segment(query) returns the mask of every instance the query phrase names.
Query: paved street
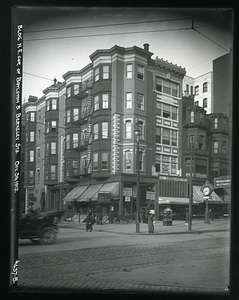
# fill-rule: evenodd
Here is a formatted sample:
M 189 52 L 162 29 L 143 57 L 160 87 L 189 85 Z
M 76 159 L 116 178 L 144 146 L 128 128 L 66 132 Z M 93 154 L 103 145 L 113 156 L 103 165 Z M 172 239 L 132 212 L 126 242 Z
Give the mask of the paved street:
M 79 291 L 106 291 L 111 290 L 115 291 L 146 292 L 203 292 L 225 294 L 225 287 L 229 285 L 229 259 L 230 241 L 229 222 L 220 220 L 207 225 L 200 221 L 194 223 L 192 232 L 188 232 L 187 227 L 182 221 L 172 226 L 162 226 L 160 222 L 155 223 L 155 234 L 147 234 L 147 224 L 141 224 L 141 234 L 135 234 L 135 224 L 117 224 L 95 225 L 93 232 L 86 232 L 83 224 L 61 224 L 56 244 L 47 246 L 35 245 L 27 240 L 19 241 L 19 277 L 18 286 L 20 290 L 29 291 L 33 288 L 40 289 L 44 288 L 55 289 L 69 289 Z

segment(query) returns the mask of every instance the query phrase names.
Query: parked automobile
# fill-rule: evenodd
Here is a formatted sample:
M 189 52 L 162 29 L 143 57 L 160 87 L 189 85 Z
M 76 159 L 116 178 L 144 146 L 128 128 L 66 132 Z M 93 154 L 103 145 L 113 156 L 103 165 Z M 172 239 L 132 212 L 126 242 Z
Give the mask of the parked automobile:
M 66 211 L 34 211 L 26 214 L 21 214 L 19 221 L 19 239 L 29 239 L 34 243 L 38 243 L 42 244 L 47 245 L 54 243 L 56 239 L 56 235 L 58 231 L 58 226 L 57 224 L 62 216 Z

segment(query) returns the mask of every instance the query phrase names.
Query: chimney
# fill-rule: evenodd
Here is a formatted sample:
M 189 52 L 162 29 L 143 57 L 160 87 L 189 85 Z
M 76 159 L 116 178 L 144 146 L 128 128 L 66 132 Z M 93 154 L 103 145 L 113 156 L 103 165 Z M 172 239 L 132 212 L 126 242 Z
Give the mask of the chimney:
M 146 43 L 142 46 L 144 46 L 144 50 L 147 51 L 149 51 L 149 45 L 150 44 Z
M 54 85 L 56 85 L 57 81 L 56 77 L 55 79 L 54 77 Z

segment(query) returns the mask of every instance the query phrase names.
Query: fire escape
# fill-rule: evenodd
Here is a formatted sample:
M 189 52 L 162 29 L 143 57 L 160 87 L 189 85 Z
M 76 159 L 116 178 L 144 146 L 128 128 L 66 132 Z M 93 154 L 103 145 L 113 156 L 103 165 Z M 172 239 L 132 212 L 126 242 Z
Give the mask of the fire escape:
M 91 171 L 91 165 L 92 147 L 92 97 L 92 87 L 90 87 L 88 91 L 88 93 L 87 102 L 85 107 L 84 116 L 87 122 L 87 129 L 84 135 L 84 141 L 85 145 L 87 148 L 87 155 L 85 158 L 84 170 L 85 174 L 89 174 Z

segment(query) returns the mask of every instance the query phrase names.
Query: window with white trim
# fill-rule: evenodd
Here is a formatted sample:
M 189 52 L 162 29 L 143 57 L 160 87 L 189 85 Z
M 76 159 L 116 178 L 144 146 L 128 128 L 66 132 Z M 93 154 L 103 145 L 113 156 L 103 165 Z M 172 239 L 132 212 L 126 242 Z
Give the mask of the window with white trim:
M 93 171 L 97 171 L 98 169 L 98 153 L 93 153 Z
M 195 86 L 195 95 L 198 95 L 199 93 L 199 86 L 197 86 L 199 85 Z
M 35 122 L 35 114 L 36 113 L 32 112 L 30 114 L 30 120 L 31 122 Z
M 52 132 L 56 132 L 56 121 L 51 121 L 51 130 Z
M 51 165 L 51 180 L 55 180 L 56 178 L 56 166 L 55 165 Z
M 93 130 L 94 136 L 94 140 L 98 139 L 99 137 L 99 125 L 97 122 L 95 125 L 94 123 Z
M 71 86 L 67 87 L 67 90 L 66 95 L 68 99 L 71 95 L 71 87 L 69 87 Z
M 137 93 L 137 108 L 141 110 L 144 110 L 144 95 L 139 93 Z
M 66 149 L 69 149 L 70 147 L 70 134 L 67 134 L 66 137 Z
M 101 153 L 101 170 L 108 170 L 108 153 Z
M 131 133 L 132 130 L 131 126 L 132 128 L 131 124 L 131 120 L 126 120 L 125 125 L 125 138 L 127 139 L 131 139 Z
M 193 123 L 194 123 L 194 111 L 191 111 L 190 114 L 190 122 Z
M 213 143 L 213 153 L 215 154 L 219 153 L 219 144 L 218 140 L 215 140 Z
M 29 157 L 30 157 L 29 161 L 32 162 L 34 162 L 34 150 L 30 150 L 29 153 Z
M 99 68 L 96 68 L 94 71 L 94 80 L 95 82 L 99 80 Z
M 156 127 L 156 143 L 161 143 L 161 127 L 157 126 Z
M 46 143 L 46 151 L 45 152 L 47 157 L 49 154 L 49 143 Z
M 72 167 L 73 175 L 77 175 L 78 171 L 78 161 L 77 160 L 73 160 L 72 163 Z
M 132 151 L 131 149 L 127 149 L 126 151 L 125 149 L 125 169 L 127 170 L 131 170 L 132 158 Z
M 177 120 L 178 116 L 178 108 L 174 106 L 172 106 L 172 118 L 173 120 Z
M 52 99 L 52 110 L 56 110 L 57 108 L 57 99 Z
M 156 89 L 157 91 L 162 92 L 162 79 L 158 77 L 156 77 Z
M 171 174 L 176 174 L 177 172 L 177 157 L 173 157 L 172 155 L 171 160 Z
M 78 108 L 74 108 L 73 111 L 73 119 L 74 121 L 78 121 L 79 119 L 79 109 Z
M 218 129 L 218 118 L 215 118 L 214 121 L 214 129 Z
M 127 92 L 126 95 L 125 104 L 125 108 L 132 108 L 132 93 L 131 92 Z
M 73 133 L 73 148 L 77 148 L 78 146 L 78 133 Z
M 96 95 L 94 98 L 94 111 L 98 110 L 99 108 L 99 95 Z
M 34 131 L 30 131 L 30 142 L 34 142 L 35 138 L 35 132 Z
M 177 146 L 177 131 L 176 130 L 172 130 L 171 132 L 172 136 L 171 145 L 173 146 Z
M 50 100 L 47 100 L 46 103 L 46 111 L 49 111 L 50 107 Z
M 145 138 L 145 123 L 143 121 L 139 120 L 138 121 L 138 126 L 140 134 L 139 138 L 140 140 L 144 140 Z
M 74 95 L 77 95 L 79 92 L 79 84 L 74 84 L 74 88 L 73 86 L 74 91 Z
M 138 65 L 137 68 L 137 78 L 143 80 L 144 80 L 144 67 L 140 65 Z
M 161 172 L 161 155 L 157 154 L 155 156 L 155 171 L 157 172 Z
M 109 79 L 109 66 L 103 66 L 103 79 Z
M 171 118 L 170 105 L 168 104 L 163 103 L 163 117 L 166 118 Z
M 170 156 L 164 155 L 162 155 L 162 173 L 166 173 L 169 174 L 170 172 Z
M 108 107 L 109 98 L 109 94 L 103 94 L 102 97 L 102 107 L 103 109 L 107 109 Z
M 108 138 L 108 122 L 102 122 L 102 139 Z
M 29 183 L 34 183 L 34 171 L 30 170 L 29 173 Z
M 46 123 L 46 133 L 49 133 L 50 123 L 48 120 Z
M 56 142 L 51 142 L 51 154 L 56 154 Z
M 66 123 L 69 123 L 70 121 L 70 109 L 66 111 Z
M 163 131 L 162 144 L 166 145 L 170 145 L 170 129 L 166 128 L 163 128 Z
M 131 79 L 132 77 L 132 64 L 126 64 L 126 77 L 127 79 Z

